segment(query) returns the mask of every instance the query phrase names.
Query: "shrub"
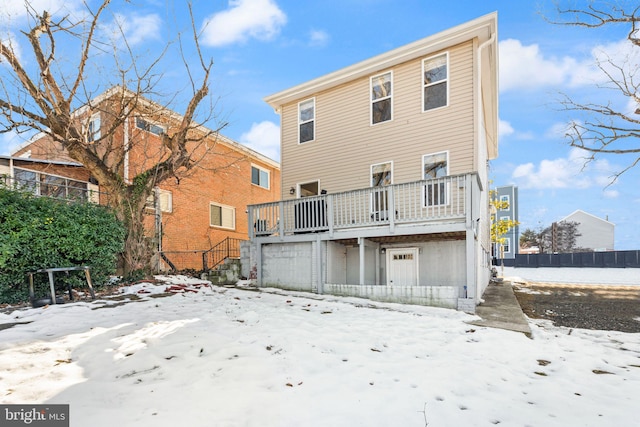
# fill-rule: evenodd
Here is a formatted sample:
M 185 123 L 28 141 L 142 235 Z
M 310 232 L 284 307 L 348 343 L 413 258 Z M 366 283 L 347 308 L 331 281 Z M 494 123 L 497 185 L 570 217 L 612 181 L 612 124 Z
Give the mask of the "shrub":
M 0 303 L 12 303 L 28 300 L 28 272 L 44 268 L 64 267 L 86 265 L 90 266 L 92 281 L 97 285 L 104 284 L 115 271 L 117 254 L 122 251 L 125 233 L 124 228 L 108 208 L 86 202 L 73 202 L 42 197 L 36 197 L 29 193 L 0 188 Z M 56 285 L 69 283 L 78 286 L 84 283 L 84 272 L 74 272 L 69 275 L 55 274 Z M 33 276 L 36 286 L 36 296 L 48 293 L 48 279 L 46 274 L 38 274 Z

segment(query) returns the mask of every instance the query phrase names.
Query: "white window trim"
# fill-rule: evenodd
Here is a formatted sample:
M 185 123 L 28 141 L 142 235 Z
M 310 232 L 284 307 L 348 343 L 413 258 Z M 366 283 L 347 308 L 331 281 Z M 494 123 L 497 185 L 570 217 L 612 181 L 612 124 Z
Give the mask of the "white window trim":
M 162 132 L 166 134 L 167 130 L 166 126 L 162 124 L 149 119 L 143 116 L 139 115 L 134 117 L 134 125 L 136 129 L 152 134 L 152 135 L 161 136 L 161 134 L 158 134 L 147 129 L 141 128 L 138 125 L 138 119 L 140 119 L 150 125 L 156 126 L 162 129 Z
M 101 115 L 99 112 L 91 115 L 88 122 L 87 127 L 87 138 L 88 142 L 95 142 L 101 138 Z M 92 124 L 98 121 L 98 129 L 91 132 Z
M 376 214 L 383 218 L 388 219 L 389 212 L 383 213 L 379 212 L 376 206 L 375 198 L 374 193 L 374 188 L 382 188 L 387 186 L 373 186 L 373 170 L 375 166 L 384 165 L 390 164 L 390 182 L 388 186 L 392 185 L 393 185 L 394 171 L 394 165 L 393 161 L 384 161 L 386 162 L 381 162 L 370 165 L 370 173 L 369 177 L 370 181 L 370 186 L 372 189 L 370 197 L 370 214 Z M 386 209 L 388 210 L 389 205 Z M 387 195 L 388 198 L 388 192 Z
M 61 175 L 44 172 L 45 171 L 34 170 L 18 166 L 19 167 L 14 166 L 12 176 L 15 180 L 15 170 L 34 173 L 35 177 L 33 184 L 33 190 L 35 191 L 34 195 L 40 196 L 42 195 L 41 190 L 41 185 L 54 185 L 50 183 L 43 182 L 44 177 L 52 177 L 57 179 L 61 179 L 65 180 L 65 198 L 68 194 L 69 188 L 80 189 L 80 187 L 71 187 L 68 182 L 71 181 L 85 185 L 84 191 L 87 192 L 88 190 L 89 182 L 71 178 Z
M 156 197 L 160 200 L 158 200 L 161 212 L 168 213 L 173 213 L 172 206 L 172 192 L 169 190 L 164 190 L 159 188 L 155 188 L 152 194 L 147 198 L 146 203 L 146 208 L 155 211 L 155 207 Z
M 391 166 L 391 181 L 389 185 L 393 185 L 394 168 L 394 164 L 393 161 L 383 161 L 385 162 L 380 162 L 373 164 L 370 165 L 370 186 L 373 187 L 373 181 L 372 183 L 373 177 L 373 168 L 376 166 L 390 164 Z
M 511 239 L 508 237 L 504 237 L 505 243 L 501 243 L 502 251 L 503 254 L 510 253 L 511 253 Z M 507 247 L 506 248 L 506 249 L 503 248 Z
M 393 70 L 391 70 L 386 72 L 377 74 L 371 77 L 370 78 L 370 87 L 369 91 L 370 97 L 370 126 L 374 126 L 393 121 L 394 117 L 393 99 L 394 89 L 394 81 Z M 390 79 L 391 95 L 377 99 L 373 100 L 373 91 L 374 79 L 378 77 L 386 75 L 386 74 L 390 74 Z M 378 102 L 386 99 L 390 99 L 391 110 L 390 119 L 385 121 L 382 121 L 377 123 L 373 123 L 373 106 L 374 102 Z
M 298 145 L 301 145 L 313 142 L 316 140 L 316 98 L 312 97 L 304 100 L 298 103 L 297 110 L 297 120 L 298 124 L 297 127 L 298 137 L 297 139 Z M 300 105 L 309 101 L 313 101 L 313 119 L 305 121 L 302 121 L 300 117 Z M 300 137 L 301 137 L 300 133 L 300 129 L 301 125 L 309 122 L 313 122 L 313 138 L 307 141 L 301 142 Z
M 320 180 L 312 180 L 303 182 L 296 184 L 296 198 L 302 198 L 301 194 L 301 190 L 302 186 L 313 183 L 317 183 L 318 193 L 317 195 L 321 195 L 322 190 L 321 189 Z M 305 196 L 308 197 L 314 197 L 312 196 Z
M 449 51 L 437 54 L 423 59 L 421 63 L 421 86 L 422 90 L 421 99 L 421 111 L 425 113 L 438 110 L 449 106 L 450 98 L 450 72 Z M 443 55 L 445 55 L 446 59 L 446 70 L 447 70 L 445 79 L 431 84 L 425 85 L 424 80 L 425 66 L 425 62 Z M 442 81 L 446 82 L 446 101 L 445 105 L 431 109 L 425 110 L 425 98 L 424 93 L 426 87 L 441 83 L 444 82 Z
M 450 161 L 449 150 L 436 152 L 424 154 L 422 157 L 421 166 L 421 179 L 424 180 L 428 179 L 424 176 L 425 162 L 425 157 L 431 156 L 435 156 L 441 154 L 445 154 L 446 164 L 445 176 L 449 176 L 450 172 Z M 442 206 L 448 206 L 450 203 L 450 194 L 451 190 L 449 187 L 448 183 L 445 183 L 445 200 L 443 204 L 438 203 L 433 205 L 428 205 L 425 195 L 425 191 L 422 191 L 422 208 L 432 208 Z
M 209 205 L 210 209 L 209 210 L 209 222 L 210 227 L 219 228 L 219 229 L 236 230 L 236 211 L 235 207 L 214 202 L 210 202 Z M 224 213 L 224 209 L 230 210 L 232 214 L 232 223 L 233 223 L 232 227 L 227 227 L 220 225 L 216 225 L 211 223 L 211 207 L 214 206 L 222 208 Z
M 257 184 L 253 183 L 253 178 L 251 175 L 251 184 L 264 189 L 269 190 L 270 190 L 270 186 L 271 176 L 270 170 L 267 169 L 262 167 L 255 164 L 251 164 L 252 169 L 255 168 L 266 173 L 267 175 L 267 183 L 266 187 L 259 184 L 260 183 Z

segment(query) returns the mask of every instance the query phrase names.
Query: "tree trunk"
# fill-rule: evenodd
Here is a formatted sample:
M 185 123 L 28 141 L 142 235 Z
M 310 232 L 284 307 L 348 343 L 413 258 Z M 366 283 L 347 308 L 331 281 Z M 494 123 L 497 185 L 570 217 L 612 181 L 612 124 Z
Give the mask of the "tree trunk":
M 145 231 L 144 217 L 145 219 L 146 192 L 134 191 L 134 185 L 127 185 L 110 193 L 109 205 L 113 207 L 117 218 L 123 223 L 126 229 L 126 234 L 123 252 L 120 257 L 123 271 L 123 277 L 130 278 L 142 278 L 151 276 L 151 259 L 153 255 L 153 248 L 152 239 Z

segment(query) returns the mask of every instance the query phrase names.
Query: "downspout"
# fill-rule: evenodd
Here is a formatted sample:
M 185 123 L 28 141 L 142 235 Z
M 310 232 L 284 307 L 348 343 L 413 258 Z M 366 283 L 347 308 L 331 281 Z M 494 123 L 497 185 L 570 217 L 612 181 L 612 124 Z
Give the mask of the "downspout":
M 476 305 L 479 301 L 480 295 L 480 287 L 478 274 L 479 270 L 478 266 L 479 262 L 477 248 L 479 243 L 476 237 L 473 229 L 475 217 L 479 217 L 480 212 L 474 212 L 473 193 L 467 199 L 469 203 L 469 210 L 466 236 L 467 242 L 466 246 L 468 261 L 472 261 L 472 263 L 467 262 L 467 276 L 466 278 L 467 286 L 464 297 L 475 300 Z M 496 32 L 494 31 L 488 39 L 477 46 L 476 65 L 477 74 L 476 95 L 476 119 L 475 130 L 476 140 L 474 144 L 474 158 L 477 162 L 479 155 L 478 151 L 480 139 L 480 131 L 484 127 L 482 109 L 482 59 L 481 61 L 482 50 L 496 41 Z M 470 177 L 466 177 L 467 191 L 472 192 L 473 188 Z M 478 179 L 481 165 L 477 163 Z M 485 141 L 488 149 L 489 141 Z

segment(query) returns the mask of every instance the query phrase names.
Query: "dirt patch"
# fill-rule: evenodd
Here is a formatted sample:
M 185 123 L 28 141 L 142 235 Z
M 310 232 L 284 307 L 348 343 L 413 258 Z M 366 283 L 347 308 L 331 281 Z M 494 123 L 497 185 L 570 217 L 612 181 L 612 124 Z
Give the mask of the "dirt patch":
M 633 333 L 640 333 L 640 286 L 575 285 L 568 285 L 541 283 L 513 283 L 515 295 L 523 311 L 529 318 L 550 320 L 557 326 L 597 330 L 612 330 Z

